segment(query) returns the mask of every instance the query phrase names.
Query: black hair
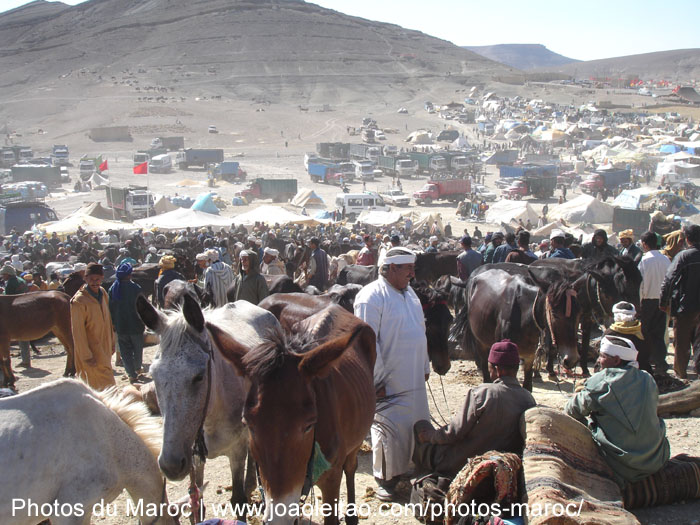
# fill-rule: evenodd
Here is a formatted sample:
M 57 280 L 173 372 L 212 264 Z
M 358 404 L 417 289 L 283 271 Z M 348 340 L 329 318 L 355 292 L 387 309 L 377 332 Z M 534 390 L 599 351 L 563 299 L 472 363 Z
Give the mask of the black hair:
M 687 242 L 694 245 L 700 244 L 700 225 L 691 224 L 684 226 L 683 231 Z
M 641 235 L 640 241 L 645 244 L 652 250 L 656 250 L 658 246 L 656 234 L 650 231 L 648 231 Z

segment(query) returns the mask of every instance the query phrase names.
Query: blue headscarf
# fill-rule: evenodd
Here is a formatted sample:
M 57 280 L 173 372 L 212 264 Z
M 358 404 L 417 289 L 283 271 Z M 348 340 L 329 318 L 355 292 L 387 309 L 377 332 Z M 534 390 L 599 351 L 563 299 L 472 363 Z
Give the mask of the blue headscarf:
M 116 301 L 121 301 L 121 295 L 120 291 L 121 281 L 124 277 L 131 275 L 133 268 L 130 263 L 123 263 L 118 266 L 116 273 L 117 280 L 114 283 L 111 290 L 112 294 L 112 299 Z

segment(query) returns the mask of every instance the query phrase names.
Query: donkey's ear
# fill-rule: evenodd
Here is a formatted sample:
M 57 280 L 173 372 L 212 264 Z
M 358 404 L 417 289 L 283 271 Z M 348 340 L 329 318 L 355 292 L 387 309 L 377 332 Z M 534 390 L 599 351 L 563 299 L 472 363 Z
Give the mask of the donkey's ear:
M 195 299 L 189 294 L 185 294 L 184 297 L 183 309 L 182 309 L 184 317 L 187 323 L 200 333 L 204 330 L 205 323 L 201 308 Z
M 166 324 L 166 317 L 149 303 L 147 299 L 142 295 L 138 295 L 136 302 L 136 310 L 139 316 L 146 326 L 156 333 L 160 333 Z
M 544 278 L 544 276 L 539 274 L 537 271 L 533 271 L 530 269 L 528 269 L 528 274 L 530 278 L 536 286 L 538 286 L 543 293 L 547 292 L 552 283 Z
M 322 378 L 327 376 L 333 366 L 347 348 L 360 337 L 363 344 L 367 344 L 371 349 L 373 355 L 376 350 L 376 340 L 373 332 L 371 328 L 363 323 L 359 325 L 351 332 L 333 339 L 304 354 L 298 366 L 299 371 L 308 379 L 317 378 Z
M 208 322 L 207 321 L 206 326 L 210 333 L 215 345 L 219 350 L 225 359 L 233 365 L 238 375 L 245 376 L 245 368 L 243 364 L 243 359 L 247 352 L 247 348 L 236 341 L 230 334 L 218 327 Z

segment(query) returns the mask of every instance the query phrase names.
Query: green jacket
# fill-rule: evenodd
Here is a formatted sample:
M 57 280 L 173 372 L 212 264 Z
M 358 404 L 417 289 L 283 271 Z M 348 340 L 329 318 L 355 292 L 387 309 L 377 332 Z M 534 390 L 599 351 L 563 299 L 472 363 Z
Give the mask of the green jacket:
M 6 281 L 5 288 L 5 295 L 14 295 L 24 293 L 28 291 L 28 289 L 25 280 L 19 277 L 13 276 Z
M 269 295 L 269 290 L 265 278 L 260 274 L 255 272 L 248 275 L 241 273 L 235 277 L 232 286 L 234 290 L 234 301 L 241 300 L 245 300 L 256 305 L 263 299 Z
M 660 470 L 670 457 L 670 447 L 667 440 L 664 421 L 657 416 L 658 390 L 652 375 L 631 366 L 623 368 L 607 368 L 595 374 L 585 382 L 584 389 L 569 400 L 565 408 L 567 414 L 583 422 L 587 422 L 602 455 L 615 474 L 618 484 L 640 480 Z
M 120 293 L 121 297 L 119 301 L 115 300 L 113 296 L 114 283 L 110 288 L 109 293 L 109 307 L 113 325 L 117 334 L 141 334 L 145 331 L 145 326 L 137 313 L 135 304 L 138 296 L 142 291 L 142 287 L 130 280 L 122 280 L 120 287 Z

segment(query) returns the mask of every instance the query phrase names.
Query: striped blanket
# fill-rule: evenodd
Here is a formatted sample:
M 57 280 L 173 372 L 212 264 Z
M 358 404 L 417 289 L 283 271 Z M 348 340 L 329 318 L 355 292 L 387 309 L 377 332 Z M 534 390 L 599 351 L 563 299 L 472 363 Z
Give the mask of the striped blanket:
M 521 428 L 525 441 L 523 464 L 526 496 L 530 511 L 529 525 L 639 525 L 638 519 L 623 508 L 621 489 L 613 480 L 612 472 L 600 455 L 587 427 L 559 411 L 543 407 L 534 407 L 525 412 L 521 420 Z
M 629 509 L 670 504 L 681 501 L 700 498 L 700 458 L 692 457 L 682 454 L 670 459 L 660 471 L 640 481 L 626 485 L 624 491 L 624 502 L 625 508 Z

